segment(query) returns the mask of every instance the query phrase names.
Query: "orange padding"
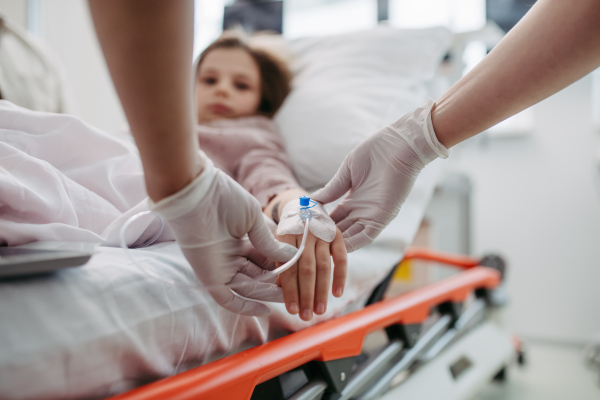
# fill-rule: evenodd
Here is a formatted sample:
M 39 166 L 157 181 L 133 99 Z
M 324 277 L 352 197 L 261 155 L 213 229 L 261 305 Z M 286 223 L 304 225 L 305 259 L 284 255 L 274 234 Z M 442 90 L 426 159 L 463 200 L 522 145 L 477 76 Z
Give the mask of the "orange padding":
M 447 301 L 462 302 L 476 288 L 495 288 L 500 282 L 500 274 L 496 270 L 485 267 L 477 267 L 460 274 L 400 296 L 368 306 L 362 310 L 334 319 L 267 343 L 128 392 L 112 399 L 144 400 L 155 399 L 207 399 L 250 399 L 255 386 L 312 360 L 326 361 L 359 355 L 366 335 L 371 332 L 398 323 L 412 324 L 422 322 L 427 318 L 431 308 Z
M 416 259 L 438 262 L 466 269 L 470 269 L 479 265 L 480 260 L 469 256 L 457 255 L 435 251 L 426 248 L 414 247 L 409 247 L 406 252 L 403 260 Z

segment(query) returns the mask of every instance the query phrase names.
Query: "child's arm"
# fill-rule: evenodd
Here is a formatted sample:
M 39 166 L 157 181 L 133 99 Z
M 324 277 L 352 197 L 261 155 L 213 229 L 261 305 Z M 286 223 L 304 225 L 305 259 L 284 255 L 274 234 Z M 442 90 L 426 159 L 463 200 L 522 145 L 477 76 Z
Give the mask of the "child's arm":
M 293 314 L 299 313 L 302 320 L 310 320 L 314 313 L 321 315 L 326 312 L 331 273 L 331 259 L 333 258 L 334 266 L 332 292 L 334 296 L 339 297 L 343 294 L 347 271 L 347 255 L 342 233 L 336 228 L 335 238 L 330 242 L 320 239 L 309 231 L 304 251 L 297 264 L 278 276 L 277 282 L 283 289 L 287 311 Z M 289 202 L 297 202 L 299 197 L 308 194 L 302 189 L 291 189 L 278 194 L 265 209 L 265 214 L 270 215 L 275 221 L 279 222 L 283 208 Z M 302 235 L 276 235 L 276 237 L 283 242 L 299 247 L 302 240 Z
M 314 312 L 322 315 L 327 307 L 328 294 L 331 277 L 331 256 L 334 262 L 334 274 L 332 292 L 337 297 L 341 296 L 344 290 L 347 268 L 347 253 L 341 232 L 338 230 L 334 240 L 330 243 L 320 239 L 309 232 L 305 249 L 297 264 L 282 274 L 278 280 L 283 289 L 287 310 L 293 314 L 300 313 L 300 317 L 305 320 L 310 320 Z M 266 215 L 279 223 L 284 206 L 293 200 L 298 201 L 299 197 L 308 194 L 296 180 L 279 134 L 270 126 L 265 125 L 255 132 L 260 133 L 259 148 L 255 147 L 247 152 L 239 161 L 235 179 L 260 202 Z M 302 235 L 283 235 L 277 237 L 281 241 L 299 247 Z M 334 233 L 330 231 L 332 238 Z

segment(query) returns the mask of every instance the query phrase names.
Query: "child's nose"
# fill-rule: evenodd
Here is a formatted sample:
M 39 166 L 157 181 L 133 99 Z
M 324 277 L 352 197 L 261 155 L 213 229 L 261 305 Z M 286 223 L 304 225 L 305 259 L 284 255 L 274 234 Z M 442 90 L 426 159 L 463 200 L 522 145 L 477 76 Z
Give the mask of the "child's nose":
M 229 96 L 230 92 L 229 88 L 224 84 L 220 84 L 216 86 L 215 94 L 217 95 L 226 97 Z

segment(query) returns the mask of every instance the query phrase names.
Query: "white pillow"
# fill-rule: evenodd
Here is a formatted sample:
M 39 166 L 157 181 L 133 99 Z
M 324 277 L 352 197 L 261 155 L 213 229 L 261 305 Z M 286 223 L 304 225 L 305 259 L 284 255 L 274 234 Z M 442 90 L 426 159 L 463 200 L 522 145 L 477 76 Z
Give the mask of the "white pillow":
M 295 74 L 293 89 L 275 118 L 283 136 L 293 167 L 302 186 L 310 190 L 322 186 L 330 180 L 349 151 L 369 135 L 384 126 L 396 120 L 409 111 L 421 105 L 430 97 L 428 85 L 450 44 L 452 36 L 445 28 L 435 28 L 415 30 L 399 30 L 386 27 L 379 27 L 372 30 L 328 37 L 302 39 L 290 43 L 290 47 L 296 58 L 291 67 Z

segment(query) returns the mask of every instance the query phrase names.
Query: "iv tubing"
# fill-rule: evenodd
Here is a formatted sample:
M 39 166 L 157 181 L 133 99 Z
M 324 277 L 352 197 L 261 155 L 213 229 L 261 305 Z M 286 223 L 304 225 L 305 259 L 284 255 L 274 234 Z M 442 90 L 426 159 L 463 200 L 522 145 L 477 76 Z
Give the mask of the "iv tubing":
M 154 215 L 159 218 L 161 224 L 161 228 L 158 234 L 156 235 L 148 242 L 136 247 L 137 248 L 147 247 L 155 241 L 162 231 L 163 225 L 162 217 L 150 211 L 145 211 L 136 214 L 127 220 L 120 230 L 121 246 L 132 263 L 140 268 L 143 272 L 152 277 L 170 285 L 191 288 L 210 288 L 200 282 L 193 284 L 183 282 L 179 282 L 162 276 L 151 269 L 144 267 L 134 259 L 127 244 L 125 237 L 125 233 L 130 224 L 139 218 L 146 215 Z M 303 222 L 305 222 L 304 232 L 301 244 L 296 253 L 290 260 L 279 267 L 260 276 L 255 278 L 251 281 L 238 283 L 236 286 L 243 284 L 251 284 L 256 281 L 264 281 L 280 274 L 293 266 L 298 260 L 304 250 L 308 232 L 310 217 Z
M 308 232 L 309 223 L 310 219 L 305 220 L 305 226 L 302 240 L 301 244 L 293 258 L 279 267 L 269 272 L 254 279 L 259 281 L 266 280 L 273 277 L 278 275 L 285 271 L 291 267 L 297 262 L 304 250 Z
M 146 215 L 155 215 L 161 222 L 161 229 L 162 231 L 163 222 L 160 216 L 150 211 L 145 211 L 134 215 L 127 220 L 125 224 L 121 227 L 120 232 L 121 246 L 125 252 L 126 255 L 132 263 L 141 269 L 145 273 L 151 277 L 170 285 L 191 288 L 201 288 L 206 287 L 200 283 L 196 284 L 191 284 L 183 282 L 178 282 L 172 279 L 166 278 L 155 272 L 150 268 L 144 267 L 134 259 L 127 244 L 125 237 L 125 233 L 130 224 L 139 218 Z M 143 245 L 139 247 L 147 247 Z M 154 237 L 152 241 L 155 241 Z

